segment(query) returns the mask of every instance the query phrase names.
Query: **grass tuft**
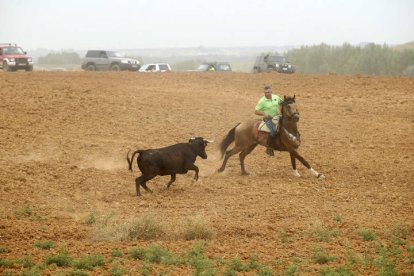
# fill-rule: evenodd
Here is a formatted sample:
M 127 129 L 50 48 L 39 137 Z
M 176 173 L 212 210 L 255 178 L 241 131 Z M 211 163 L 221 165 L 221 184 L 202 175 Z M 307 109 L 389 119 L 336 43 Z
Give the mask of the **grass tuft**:
M 312 258 L 315 263 L 321 264 L 325 264 L 336 259 L 337 258 L 328 256 L 324 249 L 322 248 L 316 247 L 318 248 L 314 248 L 313 256 Z
M 330 228 L 322 225 L 318 225 L 317 227 L 316 225 L 312 231 L 312 235 L 317 241 L 324 242 L 328 242 L 332 239 L 338 235 L 338 231 L 335 229 Z
M 46 265 L 55 264 L 59 267 L 67 267 L 71 266 L 73 262 L 73 258 L 69 255 L 66 249 L 62 248 L 57 254 L 50 254 L 45 257 L 45 263 Z
M 14 211 L 16 219 L 20 219 L 24 217 L 30 217 L 33 213 L 33 211 L 31 207 L 29 206 L 24 206 L 26 207 L 19 208 Z
M 147 240 L 154 239 L 158 238 L 164 234 L 164 230 L 161 224 L 154 216 L 150 214 L 146 214 L 141 218 L 136 220 L 131 223 L 122 226 L 120 230 L 121 240 L 125 240 L 129 241 L 134 240 Z
M 53 241 L 49 240 L 39 240 L 35 242 L 34 245 L 36 247 L 44 249 L 49 249 L 54 247 L 55 245 Z
M 199 216 L 196 216 L 189 219 L 188 220 L 184 227 L 183 232 L 183 236 L 185 240 L 210 240 L 214 237 L 214 232 L 211 226 L 210 225 L 203 217 Z
M 374 230 L 372 229 L 359 228 L 358 233 L 363 240 L 364 241 L 372 241 L 376 239 L 376 234 Z
M 73 266 L 78 269 L 82 269 L 91 270 L 95 267 L 99 266 L 103 266 L 105 263 L 104 257 L 102 255 L 98 254 L 93 254 L 95 255 L 87 255 L 83 256 L 78 260 L 74 261 Z

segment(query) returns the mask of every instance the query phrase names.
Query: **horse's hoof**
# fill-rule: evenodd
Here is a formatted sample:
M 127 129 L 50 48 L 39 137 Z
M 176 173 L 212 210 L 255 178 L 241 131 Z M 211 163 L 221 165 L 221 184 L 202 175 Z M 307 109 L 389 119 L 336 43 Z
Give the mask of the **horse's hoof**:
M 242 172 L 241 175 L 246 176 L 250 175 L 250 173 L 249 173 L 245 171 L 246 172 Z
M 326 177 L 322 174 L 319 173 L 317 177 L 319 179 L 325 179 Z
M 224 169 L 222 168 L 220 168 L 216 171 L 220 173 L 224 171 Z

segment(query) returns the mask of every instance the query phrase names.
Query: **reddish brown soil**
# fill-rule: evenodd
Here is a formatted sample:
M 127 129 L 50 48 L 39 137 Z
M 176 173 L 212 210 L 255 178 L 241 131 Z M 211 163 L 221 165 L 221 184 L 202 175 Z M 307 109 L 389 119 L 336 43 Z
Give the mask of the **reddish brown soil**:
M 2 259 L 17 259 L 30 255 L 35 263 L 43 262 L 46 254 L 57 251 L 64 246 L 75 257 L 90 253 L 100 253 L 109 259 L 113 250 L 120 249 L 126 253 L 132 246 L 148 246 L 155 243 L 179 254 L 200 241 L 188 241 L 178 238 L 161 238 L 157 240 L 124 242 L 98 238 L 96 226 L 85 223 L 91 213 L 107 219 L 113 226 L 150 213 L 173 231 L 189 218 L 200 217 L 216 232 L 214 238 L 206 244 L 209 258 L 221 257 L 226 261 L 235 257 L 244 260 L 255 254 L 259 261 L 280 274 L 294 260 L 302 260 L 303 274 L 317 274 L 322 265 L 311 262 L 314 246 L 324 248 L 329 255 L 338 257 L 328 266 L 337 267 L 346 264 L 346 250 L 361 254 L 374 250 L 374 243 L 390 242 L 389 233 L 396 227 L 404 226 L 408 231 L 405 242 L 414 246 L 414 128 L 414 78 L 400 77 L 284 75 L 274 73 L 266 74 L 169 73 L 165 74 L 62 72 L 0 73 L 0 203 L 0 246 L 10 250 L 0 254 Z M 241 177 L 238 156 L 231 158 L 224 173 L 218 174 L 216 170 L 221 164 L 218 148 L 219 141 L 239 121 L 254 118 L 254 108 L 265 84 L 271 84 L 278 95 L 295 95 L 301 116 L 299 127 L 302 137 L 300 151 L 315 169 L 326 176 L 325 180 L 317 180 L 299 163 L 300 178 L 293 177 L 288 152 L 276 153 L 274 159 L 266 156 L 264 147 L 257 147 L 246 159 L 246 169 L 252 174 Z M 177 180 L 168 191 L 163 187 L 170 177 L 158 177 L 147 184 L 155 193 L 136 197 L 134 179 L 140 174 L 134 162 L 134 173 L 128 172 L 125 157 L 129 149 L 161 147 L 186 141 L 193 136 L 216 138 L 217 143 L 207 146 L 208 160 L 197 159 L 201 177 L 197 183 L 192 180 L 193 172 L 177 176 Z M 329 242 L 320 242 L 311 234 L 319 226 L 336 229 L 339 234 Z M 404 250 L 394 261 L 398 272 L 405 274 L 414 269 L 414 264 L 407 261 L 408 251 Z M 359 228 L 374 229 L 377 234 L 377 241 L 364 242 L 358 234 Z M 380 267 L 356 265 L 352 271 L 365 275 L 378 273 Z M 46 251 L 32 246 L 36 240 L 53 240 L 57 247 Z M 125 258 L 123 264 L 134 275 L 143 262 Z M 170 275 L 192 275 L 192 267 L 170 267 Z M 94 269 L 92 274 L 100 275 L 112 268 L 109 261 L 104 267 Z M 21 265 L 16 264 L 10 268 L 0 267 L 0 271 L 22 272 Z M 52 274 L 63 269 L 50 265 L 41 274 Z M 283 243 L 280 233 L 284 231 L 289 240 Z M 18 217 L 25 208 L 33 213 Z

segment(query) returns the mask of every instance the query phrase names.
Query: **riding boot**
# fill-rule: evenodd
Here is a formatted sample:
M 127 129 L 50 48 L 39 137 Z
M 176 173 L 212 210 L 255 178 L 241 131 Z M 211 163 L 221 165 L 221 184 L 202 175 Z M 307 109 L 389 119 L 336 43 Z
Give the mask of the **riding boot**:
M 272 147 L 271 146 L 271 142 L 274 137 L 270 135 L 269 134 L 267 141 L 267 145 L 266 154 L 268 154 L 270 156 L 274 156 L 274 152 Z

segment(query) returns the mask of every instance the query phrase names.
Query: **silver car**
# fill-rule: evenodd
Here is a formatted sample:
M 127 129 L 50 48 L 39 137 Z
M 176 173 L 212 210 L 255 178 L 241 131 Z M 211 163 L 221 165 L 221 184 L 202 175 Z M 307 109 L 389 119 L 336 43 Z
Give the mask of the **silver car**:
M 118 71 L 125 70 L 134 71 L 138 71 L 140 67 L 140 62 L 136 59 L 124 57 L 121 53 L 115 51 L 97 50 L 89 50 L 86 55 L 82 62 L 81 68 L 88 71 L 94 71 L 107 70 Z

